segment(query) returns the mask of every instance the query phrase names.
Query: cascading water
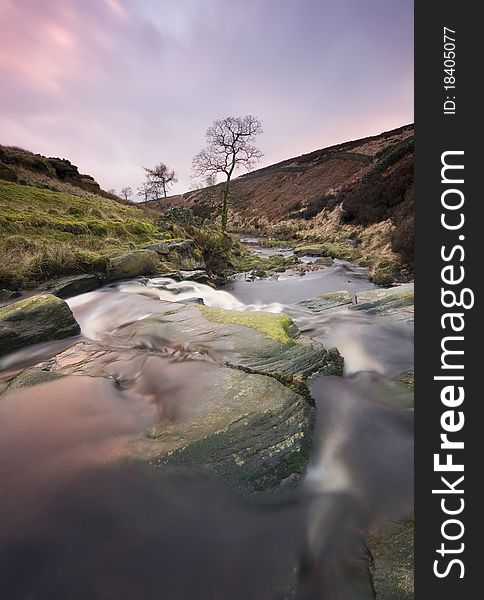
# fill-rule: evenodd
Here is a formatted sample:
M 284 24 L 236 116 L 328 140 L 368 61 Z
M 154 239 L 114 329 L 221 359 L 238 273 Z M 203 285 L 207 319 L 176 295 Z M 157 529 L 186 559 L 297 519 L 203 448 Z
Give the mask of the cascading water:
M 4 488 L 16 489 L 16 499 L 3 494 L 0 503 L 3 527 L 0 552 L 8 557 L 0 569 L 1 589 L 21 589 L 26 597 L 34 586 L 39 598 L 80 597 L 95 593 L 97 597 L 190 598 L 286 598 L 295 586 L 288 574 L 302 564 L 297 592 L 299 598 L 367 598 L 366 592 L 349 585 L 344 557 L 360 550 L 360 531 L 387 519 L 401 517 L 411 512 L 413 435 L 407 397 L 389 379 L 413 365 L 413 335 L 411 325 L 342 309 L 319 315 L 296 303 L 321 292 L 347 289 L 352 292 L 371 287 L 362 270 L 338 262 L 331 268 L 305 276 L 258 282 L 236 281 L 219 291 L 200 283 L 160 278 L 129 281 L 70 299 L 68 303 L 81 327 L 81 338 L 30 347 L 1 359 L 0 370 L 11 373 L 49 358 L 79 340 L 94 340 L 128 352 L 102 365 L 118 387 L 109 386 L 106 379 L 84 376 L 53 378 L 39 385 L 10 390 L 0 402 L 0 471 Z M 135 461 L 147 451 L 142 431 L 160 419 L 189 421 L 204 408 L 197 402 L 200 386 L 211 383 L 207 363 L 220 358 L 190 345 L 190 339 L 146 340 L 144 349 L 117 333 L 128 325 L 154 315 L 169 315 L 171 304 L 192 303 L 235 311 L 257 311 L 290 314 L 302 333 L 338 349 L 345 358 L 345 377 L 320 377 L 310 384 L 318 411 L 313 452 L 306 478 L 294 500 L 257 510 L 244 508 L 226 489 L 165 475 L 156 476 Z M 176 361 L 159 358 L 162 341 L 170 351 L 181 348 L 197 360 Z M 72 538 L 82 559 L 71 560 L 70 542 Z M 101 566 L 107 549 L 114 556 L 106 569 Z M 97 589 L 83 589 L 83 582 L 95 578 Z M 46 555 L 45 567 L 26 563 Z M 287 587 L 274 592 L 275 583 L 287 580 Z M 23 569 L 29 569 L 29 581 L 22 579 Z M 145 348 L 157 351 L 146 355 Z

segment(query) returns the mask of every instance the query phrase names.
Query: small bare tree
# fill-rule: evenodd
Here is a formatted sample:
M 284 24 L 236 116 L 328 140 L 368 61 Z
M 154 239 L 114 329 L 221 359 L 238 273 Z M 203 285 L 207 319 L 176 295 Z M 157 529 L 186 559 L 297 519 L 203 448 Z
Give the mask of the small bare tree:
M 213 182 L 219 173 L 226 177 L 222 190 L 221 217 L 222 230 L 226 231 L 228 216 L 228 210 L 230 194 L 230 185 L 233 174 L 241 167 L 250 170 L 263 155 L 255 144 L 256 136 L 263 132 L 261 121 L 256 116 L 249 115 L 242 117 L 228 117 L 221 120 L 216 120 L 206 133 L 207 144 L 205 148 L 193 158 L 193 168 L 194 174 L 205 178 L 212 176 Z
M 133 195 L 133 191 L 131 187 L 129 186 L 124 186 L 120 191 L 121 196 L 126 200 L 124 201 L 129 201 L 129 197 Z
M 158 197 L 158 202 L 160 205 L 159 198 L 162 192 L 163 196 L 166 200 L 168 190 L 178 181 L 174 170 L 169 168 L 165 163 L 161 162 L 150 169 L 145 167 L 144 169 L 146 173 L 147 183 L 150 187 L 151 191 Z
M 137 191 L 138 194 L 143 197 L 145 202 L 147 202 L 154 193 L 155 191 L 152 185 L 149 181 L 145 181 L 142 185 L 138 186 Z

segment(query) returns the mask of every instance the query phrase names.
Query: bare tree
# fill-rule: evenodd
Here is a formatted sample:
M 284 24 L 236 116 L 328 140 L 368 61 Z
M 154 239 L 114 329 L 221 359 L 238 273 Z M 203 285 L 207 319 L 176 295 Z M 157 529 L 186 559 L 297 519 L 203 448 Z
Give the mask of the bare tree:
M 120 191 L 121 196 L 126 200 L 124 201 L 128 201 L 130 196 L 133 195 L 133 191 L 131 187 L 129 186 L 124 186 Z
M 147 184 L 151 187 L 152 193 L 156 194 L 158 198 L 158 204 L 159 202 L 159 197 L 163 192 L 163 196 L 166 200 L 168 190 L 178 181 L 174 170 L 169 168 L 165 163 L 161 162 L 150 169 L 145 167 L 144 169 L 146 173 L 147 180 Z
M 113 196 L 117 196 L 117 192 L 115 188 L 111 188 L 107 190 L 107 193 L 113 195 Z
M 144 197 L 145 202 L 147 202 L 150 198 L 152 196 L 156 193 L 152 185 L 148 180 L 141 185 L 137 188 L 137 193 L 142 196 Z
M 241 167 L 250 170 L 263 155 L 255 144 L 256 136 L 263 132 L 261 121 L 256 116 L 248 115 L 243 117 L 228 117 L 221 120 L 216 120 L 206 133 L 207 144 L 203 150 L 193 158 L 193 167 L 194 174 L 203 177 L 211 176 L 215 179 L 219 173 L 225 175 L 225 181 L 222 191 L 221 218 L 222 230 L 225 231 L 227 226 L 231 179 L 234 173 Z

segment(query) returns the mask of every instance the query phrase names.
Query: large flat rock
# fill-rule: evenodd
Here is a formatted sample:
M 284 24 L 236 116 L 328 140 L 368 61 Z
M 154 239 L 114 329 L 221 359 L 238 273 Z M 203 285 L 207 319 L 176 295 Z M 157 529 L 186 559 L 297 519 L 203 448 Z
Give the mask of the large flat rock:
M 334 374 L 342 374 L 342 360 L 336 350 L 328 351 L 320 343 L 305 337 L 298 337 L 298 330 L 290 318 L 286 315 L 258 312 L 244 312 L 188 305 L 172 305 L 174 309 L 160 316 L 153 316 L 119 329 L 115 335 L 121 338 L 145 347 L 160 348 L 167 345 L 182 347 L 188 343 L 193 350 L 212 355 L 218 360 L 230 365 L 265 374 L 287 377 L 300 377 L 304 378 L 319 372 Z
M 126 398 L 148 398 L 157 405 L 159 418 L 146 427 L 144 438 L 133 443 L 133 457 L 144 460 L 163 468 L 189 467 L 222 478 L 233 487 L 239 487 L 249 491 L 272 489 L 286 480 L 292 483 L 298 480 L 304 472 L 307 462 L 314 417 L 314 408 L 308 398 L 270 376 L 250 373 L 215 363 L 208 359 L 195 361 L 189 357 L 176 362 L 164 355 L 134 348 L 114 348 L 94 342 L 79 342 L 52 358 L 25 371 L 9 381 L 9 390 L 35 385 L 63 376 L 86 376 L 111 380 L 114 387 Z

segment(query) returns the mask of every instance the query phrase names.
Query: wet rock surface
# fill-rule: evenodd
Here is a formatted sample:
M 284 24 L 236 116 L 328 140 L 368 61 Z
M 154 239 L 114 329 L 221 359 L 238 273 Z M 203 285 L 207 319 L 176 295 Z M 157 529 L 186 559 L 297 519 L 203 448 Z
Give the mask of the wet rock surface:
M 143 441 L 138 443 L 135 455 L 160 467 L 188 466 L 209 471 L 235 487 L 251 491 L 271 490 L 286 481 L 293 484 L 301 478 L 307 463 L 314 416 L 314 409 L 304 380 L 315 372 L 341 373 L 343 362 L 336 350 L 328 351 L 317 342 L 301 336 L 291 319 L 285 315 L 230 311 L 187 304 L 160 302 L 162 313 L 118 328 L 111 336 L 101 336 L 100 342 L 82 341 L 12 378 L 8 383 L 9 391 L 44 383 L 65 376 L 86 376 L 110 380 L 115 388 L 129 394 L 140 394 L 159 404 L 159 418 L 146 429 Z M 172 402 L 166 400 L 164 373 L 181 381 L 182 396 L 178 397 L 175 385 Z
M 80 329 L 68 305 L 63 300 L 51 295 L 47 294 L 31 297 L 0 308 L 0 356 L 29 345 L 52 340 L 56 340 L 79 334 Z
M 404 523 L 397 523 L 389 522 L 384 525 L 367 540 L 367 544 L 372 556 L 372 563 L 371 572 L 377 600 L 413 600 L 414 596 L 414 524 L 412 520 Z
M 66 277 L 58 280 L 50 286 L 46 286 L 47 291 L 51 294 L 64 299 L 80 294 L 90 292 L 100 287 L 101 283 L 100 278 L 94 274 L 82 274 L 74 276 Z
M 394 320 L 411 323 L 414 317 L 414 283 L 400 285 L 390 288 L 380 288 L 367 291 L 356 292 L 354 300 L 349 292 L 343 291 L 328 293 L 297 303 L 301 306 L 307 308 L 316 313 L 322 313 L 344 307 L 351 310 L 374 316 L 388 317 Z

